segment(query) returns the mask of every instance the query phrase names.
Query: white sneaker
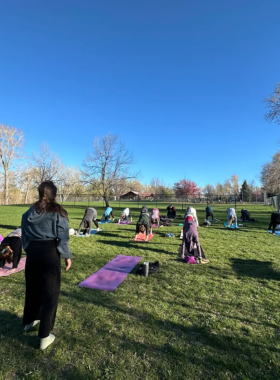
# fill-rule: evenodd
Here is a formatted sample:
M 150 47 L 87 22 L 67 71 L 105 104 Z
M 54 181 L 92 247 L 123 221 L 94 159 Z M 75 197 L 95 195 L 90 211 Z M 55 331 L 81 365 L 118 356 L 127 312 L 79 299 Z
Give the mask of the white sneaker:
M 27 325 L 25 325 L 24 330 L 26 332 L 30 331 L 31 329 L 39 323 L 40 323 L 40 320 L 36 320 L 31 323 Z
M 41 338 L 40 341 L 40 349 L 43 350 L 47 348 L 50 344 L 52 344 L 55 339 L 55 336 L 53 334 L 49 334 L 49 336 L 45 338 Z

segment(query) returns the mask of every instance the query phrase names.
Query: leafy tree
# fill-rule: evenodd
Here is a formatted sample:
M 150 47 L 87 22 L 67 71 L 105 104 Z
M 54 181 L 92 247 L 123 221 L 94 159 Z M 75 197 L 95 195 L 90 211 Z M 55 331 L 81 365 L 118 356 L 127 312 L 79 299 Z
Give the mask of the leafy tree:
M 189 179 L 183 179 L 176 183 L 175 182 L 173 188 L 176 196 L 179 197 L 185 197 L 187 198 L 189 196 L 197 196 L 199 192 L 199 188 L 198 188 L 197 184 Z
M 273 93 L 271 94 L 269 98 L 265 98 L 264 102 L 265 102 L 268 109 L 268 111 L 265 115 L 266 120 L 270 122 L 274 122 L 278 124 L 280 124 L 280 83 L 277 83 Z

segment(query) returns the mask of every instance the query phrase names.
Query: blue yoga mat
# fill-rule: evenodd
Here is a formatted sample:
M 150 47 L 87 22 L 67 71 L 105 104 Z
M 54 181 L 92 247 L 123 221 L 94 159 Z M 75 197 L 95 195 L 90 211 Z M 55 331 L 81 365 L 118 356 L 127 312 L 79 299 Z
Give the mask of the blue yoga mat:
M 275 231 L 275 235 L 278 236 L 280 236 L 280 231 Z M 271 230 L 267 230 L 267 233 L 268 231 L 271 235 L 272 233 L 272 231 Z
M 236 227 L 235 223 L 233 224 L 228 228 L 236 229 Z M 227 227 L 227 223 L 225 221 L 224 226 Z M 237 229 L 241 228 L 237 226 Z
M 96 229 L 92 229 L 91 234 L 92 235 L 94 235 L 100 232 L 101 231 L 103 230 L 101 228 L 98 232 Z M 81 234 L 76 237 L 85 237 L 85 235 Z

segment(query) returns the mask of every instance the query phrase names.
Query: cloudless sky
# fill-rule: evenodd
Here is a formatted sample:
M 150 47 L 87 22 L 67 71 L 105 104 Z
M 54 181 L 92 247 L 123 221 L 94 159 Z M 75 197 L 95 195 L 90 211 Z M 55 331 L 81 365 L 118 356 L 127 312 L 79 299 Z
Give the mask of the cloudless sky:
M 81 166 L 87 152 L 91 152 L 94 137 L 116 132 L 127 147 L 133 151 L 136 160 L 135 169 L 141 170 L 141 182 L 149 182 L 155 176 L 170 185 L 186 176 L 201 186 L 222 182 L 233 174 L 238 174 L 240 179 L 259 181 L 260 168 L 279 149 L 280 125 L 266 123 L 264 116 L 266 111 L 263 99 L 271 94 L 280 78 L 280 22 L 280 0 L 274 0 L 55 0 L 0 0 L 1 27 L 0 32 L 0 122 L 23 130 L 26 142 L 25 149 L 29 155 L 45 141 L 66 165 Z

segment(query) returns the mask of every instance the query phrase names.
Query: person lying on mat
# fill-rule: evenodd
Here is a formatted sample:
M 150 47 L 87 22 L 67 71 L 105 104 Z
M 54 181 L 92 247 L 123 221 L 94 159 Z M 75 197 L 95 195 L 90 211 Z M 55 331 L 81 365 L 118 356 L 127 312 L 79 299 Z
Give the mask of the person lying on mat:
M 126 222 L 128 222 L 130 217 L 131 220 L 130 221 L 132 222 L 131 212 L 130 208 L 125 208 L 121 213 L 120 218 L 118 220 L 118 224 L 123 221 L 126 220 Z
M 241 212 L 241 220 L 244 221 L 251 221 L 250 214 L 248 210 L 246 209 L 242 209 Z
M 234 208 L 228 208 L 227 211 L 227 227 L 230 227 L 234 222 L 237 223 L 237 219 L 236 212 Z
M 206 219 L 208 222 L 208 217 L 210 216 L 212 217 L 212 221 L 214 220 L 213 209 L 211 206 L 207 206 L 206 209 Z
M 92 221 L 95 225 L 98 232 L 99 230 L 99 225 L 97 221 L 97 213 L 96 209 L 90 207 L 86 209 L 83 217 L 78 230 L 75 234 L 75 235 L 79 235 L 82 228 L 84 226 L 85 229 L 84 234 L 86 237 L 90 236 L 92 228 Z M 87 234 L 87 230 L 88 228 L 88 232 Z
M 176 210 L 175 206 L 171 205 L 170 204 L 167 208 L 167 218 L 176 218 Z
M 186 209 L 185 218 L 186 221 L 187 216 L 192 216 L 194 221 L 197 223 L 197 227 L 199 227 L 199 224 L 197 216 L 196 209 L 192 207 L 189 207 Z
M 202 256 L 202 250 L 200 245 L 199 240 L 196 221 L 194 221 L 192 216 L 188 216 L 186 219 L 183 230 L 184 230 L 183 237 L 182 247 L 181 252 L 181 258 L 183 259 L 187 256 L 194 256 L 196 259 L 198 263 L 206 264 L 210 261 L 208 260 Z
M 154 208 L 152 209 L 151 218 L 151 225 L 154 224 L 158 225 L 156 226 L 159 227 L 160 225 L 160 219 L 159 210 L 158 208 Z
M 149 234 L 153 233 L 152 232 L 151 224 L 150 223 L 150 216 L 148 212 L 148 208 L 147 206 L 143 206 L 138 220 L 136 226 L 136 232 L 135 236 L 133 240 L 137 240 L 138 234 L 141 233 L 146 233 L 146 237 L 145 241 L 148 241 Z
M 270 230 L 272 226 L 272 234 L 275 235 L 275 230 L 277 225 L 280 224 L 280 213 L 275 212 L 271 214 L 271 220 L 269 226 L 268 230 L 269 229 Z
M 7 260 L 8 263 L 13 263 L 11 272 L 13 272 L 18 266 L 22 253 L 21 228 L 17 228 L 17 229 L 7 235 L 3 240 L 0 245 L 0 269 L 1 271 L 4 266 Z
M 110 218 L 111 215 L 112 219 L 113 220 L 114 220 L 113 211 L 114 210 L 110 207 L 107 207 L 103 215 L 102 216 L 101 221 L 103 221 L 108 222 Z

